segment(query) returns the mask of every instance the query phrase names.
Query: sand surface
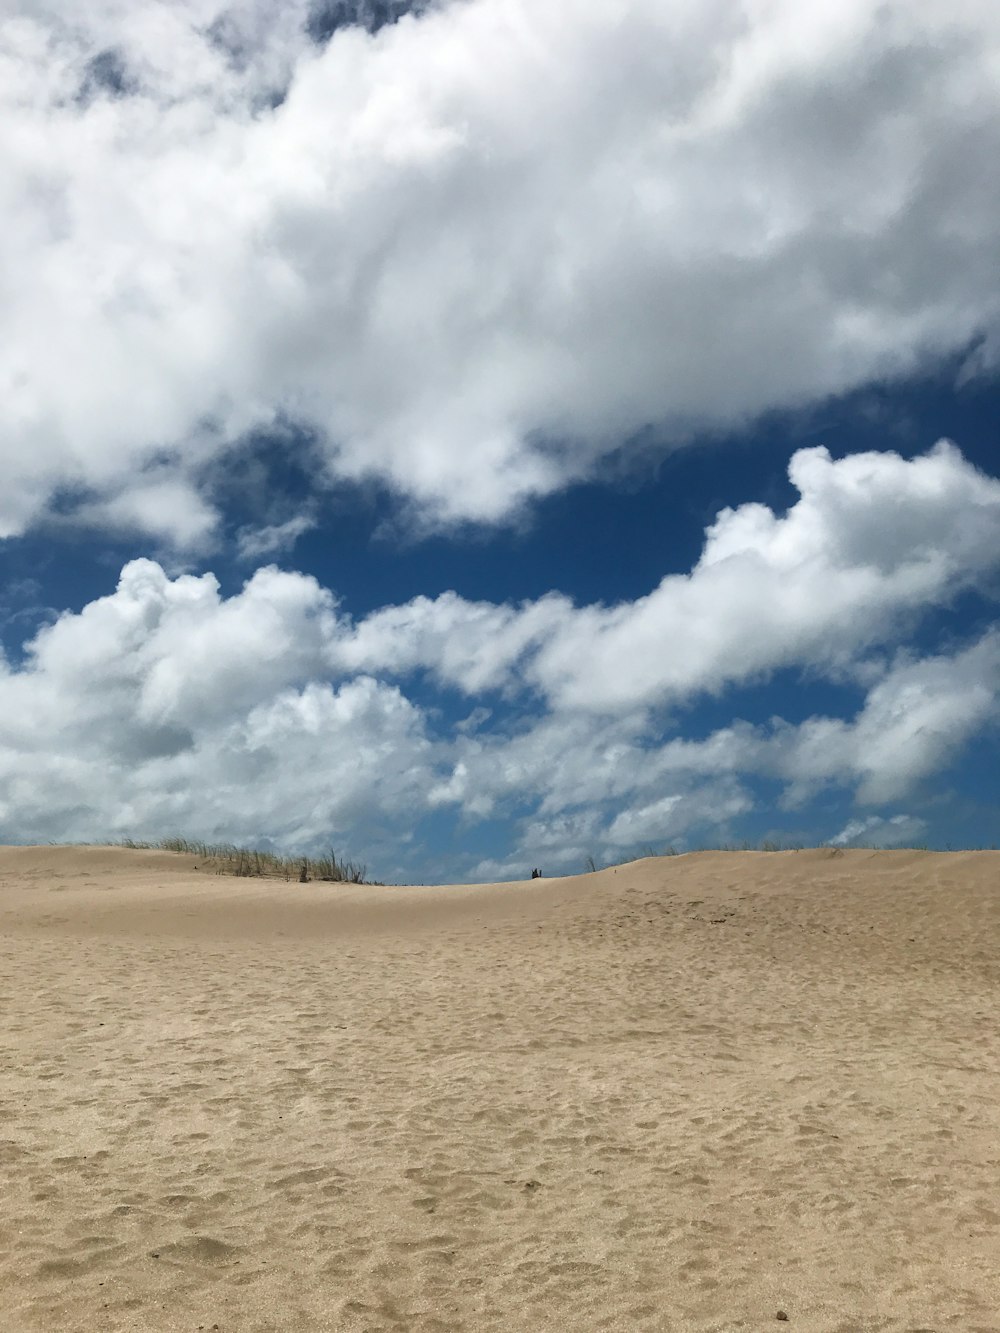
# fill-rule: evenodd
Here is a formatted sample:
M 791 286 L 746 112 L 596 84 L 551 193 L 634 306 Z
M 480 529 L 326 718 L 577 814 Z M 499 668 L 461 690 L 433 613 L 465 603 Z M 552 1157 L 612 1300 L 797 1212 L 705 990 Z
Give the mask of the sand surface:
M 476 888 L 398 889 L 238 880 L 196 870 L 193 857 L 115 849 L 0 848 L 0 1330 L 215 1330 L 729 1330 L 794 1329 L 1000 1332 L 1000 853 L 886 852 L 709 853 L 647 861 L 585 877 Z

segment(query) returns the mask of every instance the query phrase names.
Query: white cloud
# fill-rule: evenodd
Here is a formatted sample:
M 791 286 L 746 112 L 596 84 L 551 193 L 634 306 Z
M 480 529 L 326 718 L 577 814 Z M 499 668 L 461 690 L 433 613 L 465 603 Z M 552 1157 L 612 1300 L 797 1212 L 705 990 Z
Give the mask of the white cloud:
M 913 841 L 918 838 L 926 827 L 925 820 L 907 814 L 898 814 L 890 817 L 870 816 L 849 821 L 841 831 L 829 840 L 830 846 L 850 846 L 860 842 L 894 846 Z
M 973 738 L 1000 726 L 1000 634 L 993 630 L 964 649 L 916 660 L 902 655 L 871 690 L 854 718 L 812 717 L 795 726 L 777 717 L 764 727 L 737 720 L 702 739 L 657 739 L 658 725 L 642 713 L 600 719 L 577 712 L 552 714 L 509 734 L 454 738 L 451 777 L 432 792 L 433 803 L 453 803 L 471 817 L 511 815 L 529 805 L 533 811 L 518 824 L 517 856 L 495 863 L 513 866 L 546 853 L 552 861 L 573 866 L 590 853 L 612 860 L 625 850 L 677 840 L 730 838 L 739 818 L 755 809 L 756 798 L 749 784 L 763 778 L 784 788 L 786 805 L 801 806 L 825 786 L 851 792 L 860 804 L 877 807 L 913 794 L 955 762 Z M 916 839 L 926 828 L 917 816 L 898 817 L 870 814 L 854 821 L 869 840 L 891 844 Z
M 168 578 L 157 563 L 139 559 L 126 566 L 115 594 L 88 604 L 79 615 L 65 615 L 37 635 L 30 648 L 31 672 L 17 679 L 18 686 L 44 695 L 44 709 L 66 729 L 107 727 L 113 738 L 115 714 L 120 710 L 127 716 L 130 735 L 137 736 L 143 727 L 199 729 L 221 712 L 246 711 L 284 688 L 298 688 L 323 674 L 324 648 L 334 613 L 331 596 L 310 577 L 266 568 L 257 571 L 240 594 L 223 601 L 214 576 Z
M 86 502 L 75 512 L 74 521 L 113 530 L 144 533 L 159 539 L 170 541 L 193 552 L 209 545 L 217 520 L 217 514 L 198 492 L 189 480 L 175 474 L 169 469 L 160 469 L 166 475 L 138 478 L 107 499 Z
M 832 719 L 812 719 L 786 736 L 780 728 L 775 739 L 778 771 L 791 782 L 792 798 L 809 796 L 818 784 L 836 780 L 856 784 L 859 801 L 879 805 L 896 799 L 949 763 L 976 734 L 997 721 L 1000 698 L 1000 634 L 994 629 L 964 651 L 911 661 L 905 654 L 868 694 L 864 707 L 852 724 Z
M 645 840 L 660 840 L 671 835 L 678 826 L 684 827 L 687 821 L 681 822 L 681 812 L 677 810 L 684 800 L 682 795 L 675 793 L 637 808 L 622 811 L 612 821 L 605 834 L 607 840 L 613 844 L 623 846 L 633 846 Z M 744 797 L 727 803 L 727 815 L 744 813 L 752 804 Z
M 649 842 L 719 836 L 755 807 L 755 782 L 777 783 L 787 806 L 801 805 L 829 786 L 870 808 L 862 834 L 879 841 L 916 836 L 879 809 L 920 793 L 952 765 L 972 739 L 1000 723 L 1000 631 L 921 655 L 898 646 L 919 615 L 992 576 L 999 559 L 1000 484 L 974 472 L 950 446 L 908 463 L 891 454 L 856 455 L 835 463 L 820 449 L 797 453 L 791 470 L 802 497 L 783 518 L 756 504 L 724 511 L 709 529 L 701 558 L 688 576 L 669 576 L 650 596 L 612 608 L 580 607 L 556 596 L 518 607 L 468 603 L 454 594 L 381 609 L 353 624 L 316 578 L 265 566 L 227 598 L 212 574 L 170 576 L 151 559 L 128 563 L 114 592 L 38 630 L 17 667 L 0 660 L 0 838 L 39 840 L 170 833 L 336 847 L 390 873 L 423 873 L 415 832 L 426 815 L 508 822 L 514 845 L 490 859 L 437 858 L 432 875 L 486 873 L 487 864 L 577 868 L 588 853 L 611 860 Z M 778 717 L 761 726 L 737 719 L 702 738 L 686 736 L 658 705 L 687 706 L 705 691 L 751 684 L 789 666 L 854 675 L 867 692 L 854 717 L 814 716 L 794 725 Z M 410 673 L 423 668 L 433 684 L 470 696 L 452 724 L 453 699 L 420 689 L 421 704 L 407 697 Z
M 311 515 L 299 514 L 280 523 L 270 524 L 260 528 L 242 528 L 237 536 L 237 553 L 242 560 L 251 561 L 264 556 L 291 549 L 299 537 L 316 526 L 316 519 Z
M 431 522 L 501 519 L 526 499 L 562 486 L 651 422 L 666 440 L 682 440 L 692 426 L 739 422 L 769 407 L 800 404 L 997 335 L 1000 123 L 1000 11 L 986 0 L 824 3 L 663 0 L 465 0 L 369 34 L 343 29 L 321 50 L 305 37 L 306 5 L 206 0 L 106 0 L 84 7 L 6 0 L 0 55 L 0 196 L 6 227 L 0 319 L 0 417 L 4 474 L 0 535 L 24 531 L 64 486 L 91 493 L 93 518 L 123 517 L 197 546 L 211 517 L 146 503 L 135 479 L 155 463 L 186 485 L 240 433 L 289 413 L 313 425 L 330 475 L 385 479 Z
M 196 836 L 313 844 L 370 841 L 384 824 L 406 815 L 430 781 L 430 747 L 420 712 L 393 686 L 362 676 L 338 684 L 324 678 L 322 645 L 332 618 L 330 597 L 311 579 L 270 569 L 258 571 L 241 593 L 224 601 L 212 576 L 168 578 L 153 561 L 137 561 L 126 567 L 116 592 L 38 632 L 22 670 L 0 670 L 0 831 L 9 839 L 69 839 L 182 830 Z
M 802 497 L 783 517 L 757 503 L 724 510 L 708 530 L 701 558 L 689 575 L 668 575 L 650 595 L 616 606 L 575 608 L 566 596 L 552 595 L 518 607 L 469 602 L 452 593 L 381 610 L 364 619 L 332 651 L 344 668 L 402 673 L 422 667 L 443 683 L 473 693 L 490 688 L 536 688 L 555 708 L 621 711 L 684 699 L 756 678 L 780 667 L 809 665 L 819 671 L 840 671 L 868 648 L 895 641 L 905 620 L 950 600 L 1000 567 L 1000 482 L 979 473 L 944 441 L 924 456 L 907 462 L 892 453 L 855 454 L 834 462 L 824 448 L 802 449 L 791 459 L 790 474 Z

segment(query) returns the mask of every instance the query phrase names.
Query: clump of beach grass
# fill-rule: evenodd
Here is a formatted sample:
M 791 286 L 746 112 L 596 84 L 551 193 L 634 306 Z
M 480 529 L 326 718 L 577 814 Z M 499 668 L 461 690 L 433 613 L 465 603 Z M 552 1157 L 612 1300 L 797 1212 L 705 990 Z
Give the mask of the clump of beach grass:
M 306 882 L 313 880 L 362 884 L 375 882 L 367 879 L 367 866 L 340 857 L 331 849 L 318 855 L 281 854 L 224 842 L 215 843 L 178 836 L 150 840 L 123 838 L 116 844 L 129 849 L 169 851 L 196 856 L 206 869 L 213 869 L 219 874 L 231 874 L 238 877 L 252 877 L 291 880 Z

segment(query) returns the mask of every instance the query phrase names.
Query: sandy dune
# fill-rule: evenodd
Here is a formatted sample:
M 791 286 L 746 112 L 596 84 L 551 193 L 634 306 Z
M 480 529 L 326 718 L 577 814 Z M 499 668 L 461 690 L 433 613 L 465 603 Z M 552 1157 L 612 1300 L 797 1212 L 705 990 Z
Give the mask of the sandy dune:
M 191 857 L 110 849 L 0 848 L 0 1330 L 414 1330 L 752 1330 L 776 1327 L 779 1310 L 799 1330 L 1000 1331 L 1000 853 L 712 853 L 649 861 L 587 877 L 479 888 L 385 889 L 240 881 L 196 870 Z

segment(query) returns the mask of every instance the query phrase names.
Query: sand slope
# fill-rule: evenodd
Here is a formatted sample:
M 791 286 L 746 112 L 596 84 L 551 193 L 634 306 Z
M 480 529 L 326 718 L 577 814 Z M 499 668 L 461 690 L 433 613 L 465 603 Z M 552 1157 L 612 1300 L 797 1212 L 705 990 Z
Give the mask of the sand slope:
M 751 1330 L 775 1327 L 778 1310 L 799 1330 L 1000 1331 L 1000 853 L 713 853 L 649 861 L 587 877 L 506 886 L 407 890 L 254 882 L 207 875 L 190 857 L 109 849 L 0 849 L 0 1327 L 4 1330 L 521 1330 Z

